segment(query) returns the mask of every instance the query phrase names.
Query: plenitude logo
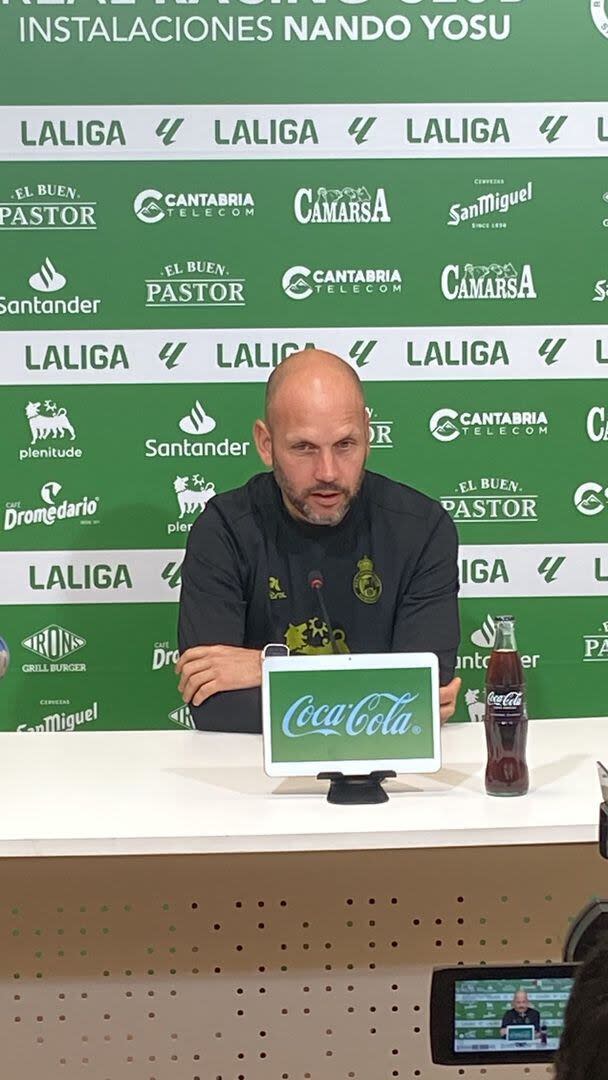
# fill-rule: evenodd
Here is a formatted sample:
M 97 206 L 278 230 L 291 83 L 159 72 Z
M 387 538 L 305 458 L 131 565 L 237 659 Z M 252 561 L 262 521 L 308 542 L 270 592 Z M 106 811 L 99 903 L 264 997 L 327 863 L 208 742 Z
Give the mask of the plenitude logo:
M 519 271 L 512 263 L 493 263 L 485 265 L 476 265 L 466 262 L 463 266 L 456 264 L 449 264 L 444 267 L 441 274 L 441 292 L 448 301 L 465 300 L 531 300 L 537 298 L 531 265 L 526 263 Z
M 198 516 L 204 511 L 208 502 L 216 495 L 215 484 L 211 481 L 206 481 L 204 477 L 197 473 L 188 476 L 176 476 L 173 486 L 180 512 L 178 521 L 167 524 L 167 535 L 174 534 L 178 532 L 189 532 L 194 522 L 182 520 L 186 517 L 194 515 Z
M 549 425 L 548 417 L 545 411 L 465 411 L 461 412 L 448 408 L 443 408 L 435 411 L 429 419 L 429 431 L 436 440 L 446 443 L 452 442 L 461 437 L 523 436 L 528 437 L 548 435 Z
M 138 219 L 147 224 L 157 224 L 164 220 L 198 220 L 205 221 L 211 218 L 239 218 L 252 217 L 255 213 L 255 201 L 251 192 L 173 192 L 163 193 L 159 190 L 150 188 L 139 192 L 133 202 L 133 211 Z
M 31 438 L 29 447 L 18 451 L 18 461 L 42 458 L 81 459 L 83 454 L 82 449 L 73 445 L 76 438 L 76 433 L 65 408 L 51 399 L 43 401 L 29 401 L 25 407 L 25 416 L 29 425 Z M 35 444 L 46 442 L 51 439 L 53 444 L 40 447 Z
M 55 481 L 50 481 L 42 485 L 40 492 L 41 505 L 23 509 L 20 501 L 8 502 L 5 508 L 3 529 L 7 532 L 17 528 L 40 524 L 51 527 L 61 522 L 76 519 L 82 524 L 95 524 L 99 503 L 99 496 L 91 497 L 85 495 L 75 502 L 65 499 L 57 501 L 63 486 Z
M 101 299 L 81 298 L 78 294 L 68 298 L 55 298 L 35 296 L 31 298 L 9 298 L 5 295 L 0 295 L 0 316 L 5 315 L 89 315 L 98 313 L 101 305 Z M 47 294 L 62 291 L 67 284 L 67 277 L 59 271 L 49 257 L 45 257 L 35 272 L 28 279 L 29 286 L 36 292 Z
M 146 438 L 144 446 L 145 458 L 202 457 L 224 457 L 245 456 L 251 446 L 251 442 L 231 439 L 227 436 L 217 441 L 205 438 L 216 429 L 216 420 L 205 409 L 201 402 L 197 399 L 189 411 L 178 420 L 178 427 L 187 437 L 172 441 L 164 441 L 154 438 Z
M 364 186 L 336 188 L 322 186 L 315 189 L 302 187 L 297 190 L 294 199 L 294 215 L 299 224 L 354 224 L 387 223 L 391 221 L 384 187 L 377 188 L 373 194 Z
M 76 187 L 55 183 L 41 183 L 15 188 L 8 199 L 0 202 L 0 233 L 7 231 L 94 231 L 97 227 L 96 216 L 97 202 L 82 199 Z
M 145 306 L 149 308 L 167 309 L 171 308 L 232 307 L 243 307 L 246 302 L 245 291 L 246 279 L 230 275 L 227 265 L 207 260 L 198 259 L 164 265 L 160 277 L 146 279 Z
M 397 268 L 385 269 L 343 269 L 321 268 L 311 269 L 305 266 L 292 266 L 282 275 L 282 289 L 291 300 L 305 300 L 315 295 L 349 295 L 368 294 L 383 295 L 401 293 L 403 286 L 402 274 Z
M 538 522 L 537 508 L 538 495 L 525 494 L 522 486 L 515 480 L 502 477 L 482 477 L 474 480 L 464 480 L 458 483 L 453 494 L 440 496 L 440 502 L 457 524 L 476 524 L 493 522 L 503 524 L 509 522 Z

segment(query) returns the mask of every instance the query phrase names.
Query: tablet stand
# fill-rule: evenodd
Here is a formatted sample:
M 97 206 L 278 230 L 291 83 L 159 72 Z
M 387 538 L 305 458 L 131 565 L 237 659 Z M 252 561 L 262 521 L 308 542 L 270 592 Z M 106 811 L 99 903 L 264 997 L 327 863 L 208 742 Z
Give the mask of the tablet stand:
M 317 779 L 326 779 L 331 782 L 327 796 L 327 801 L 335 804 L 348 805 L 382 803 L 388 801 L 389 796 L 381 785 L 381 781 L 387 778 L 396 777 L 396 772 L 391 770 L 375 771 L 365 775 L 345 775 L 340 772 L 322 772 L 317 775 Z
M 603 801 L 600 805 L 599 836 L 599 846 L 600 854 L 606 859 L 608 859 L 608 804 Z

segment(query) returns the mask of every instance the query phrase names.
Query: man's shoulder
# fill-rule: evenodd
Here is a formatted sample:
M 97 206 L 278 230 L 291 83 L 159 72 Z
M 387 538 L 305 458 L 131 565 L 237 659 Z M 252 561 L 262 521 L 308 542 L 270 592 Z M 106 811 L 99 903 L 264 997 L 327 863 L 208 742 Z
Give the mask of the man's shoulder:
M 372 507 L 396 518 L 415 518 L 434 526 L 439 519 L 448 515 L 441 503 L 422 492 L 410 486 L 379 474 L 367 471 L 366 476 L 366 494 Z
M 193 530 L 197 532 L 222 529 L 232 532 L 254 526 L 260 514 L 265 517 L 270 510 L 274 498 L 272 474 L 268 473 L 260 473 L 255 475 L 242 486 L 219 493 L 212 498 L 194 523 Z

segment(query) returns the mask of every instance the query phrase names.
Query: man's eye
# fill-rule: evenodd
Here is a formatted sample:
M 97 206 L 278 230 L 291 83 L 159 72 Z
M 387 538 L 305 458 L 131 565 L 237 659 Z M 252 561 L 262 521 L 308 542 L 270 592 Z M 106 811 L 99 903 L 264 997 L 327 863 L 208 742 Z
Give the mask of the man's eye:
M 339 442 L 338 444 L 339 448 L 343 449 L 347 449 L 355 445 L 354 439 L 346 439 Z

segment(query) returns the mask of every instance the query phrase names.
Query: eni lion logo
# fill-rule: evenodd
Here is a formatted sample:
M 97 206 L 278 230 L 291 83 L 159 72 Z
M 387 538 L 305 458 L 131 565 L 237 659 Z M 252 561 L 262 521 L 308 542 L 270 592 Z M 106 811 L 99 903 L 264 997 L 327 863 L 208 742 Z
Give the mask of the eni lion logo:
M 382 591 L 382 583 L 380 578 L 374 570 L 373 560 L 366 556 L 357 562 L 358 569 L 353 579 L 353 590 L 358 599 L 367 604 L 372 604 L 377 602 L 381 595 Z
M 44 440 L 50 437 L 54 439 L 61 438 L 67 433 L 73 442 L 75 438 L 75 432 L 64 407 L 58 408 L 55 402 L 48 400 L 42 406 L 42 402 L 29 402 L 25 409 L 26 417 L 29 423 L 33 443 Z

